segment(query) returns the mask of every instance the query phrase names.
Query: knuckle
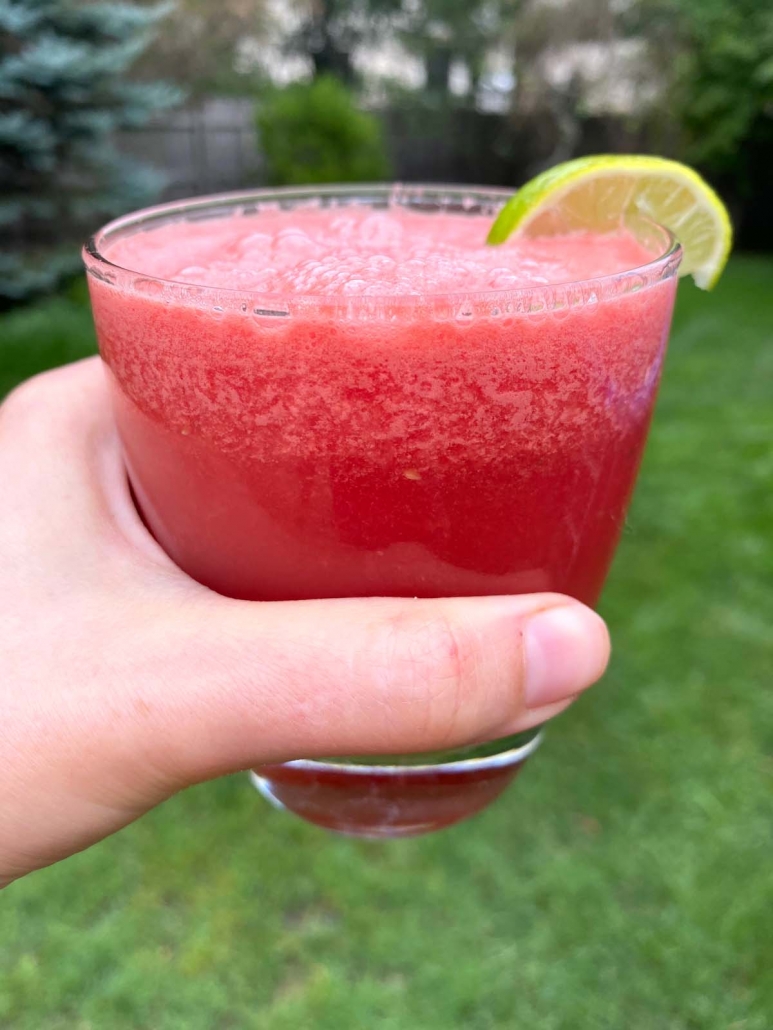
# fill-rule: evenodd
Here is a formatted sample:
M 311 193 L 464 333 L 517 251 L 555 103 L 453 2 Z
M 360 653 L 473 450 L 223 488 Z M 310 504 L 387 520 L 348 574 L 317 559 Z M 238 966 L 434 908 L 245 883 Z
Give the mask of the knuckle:
M 0 406 L 0 425 L 5 429 L 12 425 L 24 422 L 28 419 L 38 416 L 43 405 L 43 397 L 46 390 L 41 388 L 41 381 L 45 376 L 36 376 L 27 380 L 12 390 Z
M 386 708 L 403 734 L 416 733 L 420 748 L 442 746 L 462 729 L 470 698 L 475 694 L 480 671 L 479 646 L 474 634 L 461 625 L 454 622 L 439 607 L 428 611 L 402 613 L 389 619 L 380 631 L 380 639 L 375 650 L 378 657 L 371 671 L 376 675 L 376 687 Z
M 89 359 L 55 368 L 31 377 L 13 389 L 0 405 L 0 431 L 7 433 L 18 432 L 48 435 L 57 434 L 62 426 L 66 425 L 73 411 L 90 409 L 93 405 L 93 396 L 85 388 L 98 381 L 96 359 Z
M 6 398 L 0 406 L 0 433 L 6 435 L 18 433 L 36 436 L 47 433 L 61 402 L 61 369 L 55 369 L 29 378 L 14 389 Z

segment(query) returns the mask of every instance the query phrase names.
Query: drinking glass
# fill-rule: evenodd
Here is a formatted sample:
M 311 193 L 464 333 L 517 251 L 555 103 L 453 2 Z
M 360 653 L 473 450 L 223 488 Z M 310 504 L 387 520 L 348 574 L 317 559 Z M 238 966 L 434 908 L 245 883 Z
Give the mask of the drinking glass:
M 612 560 L 643 451 L 670 327 L 681 250 L 667 230 L 632 216 L 627 227 L 652 255 L 642 267 L 583 281 L 469 293 L 462 278 L 454 290 L 406 295 L 262 293 L 253 283 L 234 280 L 229 288 L 195 284 L 196 267 L 179 283 L 155 275 L 152 234 L 158 229 L 220 219 L 244 219 L 255 247 L 266 246 L 260 215 L 280 209 L 294 210 L 300 230 L 309 210 L 335 209 L 336 218 L 365 207 L 371 233 L 389 232 L 381 215 L 388 207 L 494 219 L 511 192 L 487 188 L 386 185 L 263 190 L 170 203 L 120 218 L 97 232 L 84 249 L 94 316 L 133 493 L 147 526 L 176 563 L 196 580 L 229 597 L 263 601 L 358 596 L 429 597 L 559 591 L 594 606 Z M 393 838 L 451 825 L 488 805 L 510 782 L 541 741 L 537 730 L 480 747 L 420 756 L 300 758 L 255 770 L 252 779 L 270 801 L 324 827 L 355 835 Z M 126 269 L 110 259 L 115 242 L 145 233 L 148 268 Z M 286 239 L 301 252 L 309 240 L 299 231 Z

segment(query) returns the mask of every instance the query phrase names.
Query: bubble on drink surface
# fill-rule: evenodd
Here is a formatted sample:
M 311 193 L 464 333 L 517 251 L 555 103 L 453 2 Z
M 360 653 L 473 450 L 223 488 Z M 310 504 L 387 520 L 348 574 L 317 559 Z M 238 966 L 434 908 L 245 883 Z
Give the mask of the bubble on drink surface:
M 276 276 L 276 271 L 272 268 L 266 268 L 259 270 L 237 266 L 227 273 L 227 280 L 230 281 L 234 288 L 253 289 L 265 287 L 271 285 Z
M 238 249 L 242 254 L 253 253 L 267 253 L 270 249 L 274 241 L 274 237 L 270 234 L 266 232 L 259 231 L 250 233 L 238 241 Z
M 209 274 L 209 269 L 201 265 L 190 265 L 181 269 L 178 274 L 179 278 L 184 282 L 197 283 L 205 282 Z
M 165 284 L 155 279 L 147 278 L 136 278 L 133 283 L 133 287 L 136 292 L 149 296 L 158 297 L 162 297 L 166 290 Z
M 490 219 L 486 214 L 432 213 L 401 208 L 383 210 L 359 206 L 343 209 L 318 208 L 298 210 L 264 209 L 239 217 L 170 224 L 111 243 L 107 256 L 120 267 L 140 269 L 144 275 L 201 286 L 273 294 L 367 296 L 471 295 L 496 290 L 516 291 L 610 274 L 645 263 L 649 256 L 631 236 L 609 234 L 593 246 L 578 238 L 511 239 L 496 248 L 484 244 Z M 592 306 L 598 302 L 588 290 L 581 299 Z
M 283 319 L 287 318 L 291 313 L 285 308 L 269 307 L 265 307 L 258 305 L 252 309 L 251 314 L 253 321 L 264 330 L 275 330 L 281 327 Z
M 492 289 L 497 290 L 515 289 L 519 283 L 519 279 L 513 269 L 505 266 L 500 266 L 491 269 L 487 278 L 487 286 Z
M 396 266 L 396 260 L 388 255 L 376 254 L 370 256 L 366 259 L 365 266 L 370 272 L 383 273 L 391 272 Z
M 274 239 L 272 248 L 274 256 L 284 261 L 299 260 L 304 260 L 318 256 L 324 252 L 321 243 L 310 236 L 302 228 L 291 226 L 278 232 Z
M 401 222 L 390 212 L 368 214 L 360 223 L 357 235 L 359 242 L 369 247 L 380 248 L 386 248 L 398 245 L 403 239 L 403 228 Z
M 342 292 L 346 294 L 362 294 L 368 285 L 368 281 L 361 278 L 348 278 L 343 283 L 342 288 Z
M 330 220 L 329 225 L 330 233 L 341 239 L 345 239 L 351 236 L 356 232 L 358 224 L 357 218 L 350 214 L 346 215 L 341 214 L 334 217 Z

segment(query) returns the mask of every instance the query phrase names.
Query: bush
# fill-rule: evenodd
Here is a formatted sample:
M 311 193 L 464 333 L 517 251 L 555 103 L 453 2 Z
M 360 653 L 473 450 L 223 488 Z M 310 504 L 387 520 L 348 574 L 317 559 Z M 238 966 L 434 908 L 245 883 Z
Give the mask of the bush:
M 358 110 L 351 94 L 339 80 L 323 75 L 309 84 L 295 84 L 274 93 L 260 103 L 257 115 L 257 123 L 270 181 L 277 185 L 295 185 L 336 182 L 363 182 L 389 179 L 390 168 L 380 122 L 371 114 Z

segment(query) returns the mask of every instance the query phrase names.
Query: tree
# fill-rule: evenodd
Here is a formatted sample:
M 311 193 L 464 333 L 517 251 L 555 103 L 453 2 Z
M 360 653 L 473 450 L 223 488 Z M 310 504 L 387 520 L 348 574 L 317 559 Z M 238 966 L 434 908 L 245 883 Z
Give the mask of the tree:
M 365 40 L 374 38 L 382 26 L 382 17 L 391 15 L 401 7 L 400 0 L 308 0 L 305 19 L 300 29 L 288 42 L 289 49 L 310 55 L 313 63 L 315 76 L 333 75 L 349 86 L 355 78 L 352 62 L 352 53 L 356 46 Z
M 652 52 L 668 55 L 660 70 L 670 88 L 667 93 L 670 112 L 678 117 L 684 132 L 684 150 L 686 158 L 716 173 L 741 178 L 746 174 L 744 151 L 759 141 L 773 142 L 773 6 L 766 0 L 640 0 L 629 12 L 633 30 L 643 32 L 656 43 Z
M 117 129 L 141 125 L 156 111 L 178 100 L 177 92 L 162 84 L 131 81 L 126 73 L 151 40 L 153 28 L 168 11 L 168 6 L 141 6 L 125 2 L 82 3 L 75 0 L 0 0 L 0 227 L 4 236 L 0 266 L 0 303 L 7 304 L 53 287 L 63 272 L 71 270 L 77 254 L 73 248 L 53 247 L 82 232 L 84 225 L 149 201 L 162 183 L 158 175 L 120 155 L 111 141 Z
M 431 93 L 444 94 L 448 92 L 450 71 L 454 61 L 462 61 L 469 71 L 470 90 L 474 93 L 487 51 L 500 42 L 507 32 L 520 5 L 520 0 L 416 0 L 412 3 L 404 1 L 401 5 L 405 20 L 399 34 L 405 46 L 424 59 L 427 73 L 427 88 Z
M 378 40 L 386 33 L 398 38 L 406 48 L 423 59 L 427 74 L 427 90 L 444 95 L 448 92 L 450 67 L 454 60 L 462 60 L 468 68 L 473 89 L 480 73 L 486 51 L 500 40 L 503 30 L 519 6 L 520 0 L 309 0 L 307 17 L 302 28 L 290 42 L 290 48 L 311 55 L 316 75 L 333 74 L 349 85 L 355 79 L 351 53 L 363 42 Z
M 243 41 L 260 41 L 267 24 L 266 0 L 184 0 L 177 0 L 164 25 L 164 29 L 137 62 L 136 69 L 144 77 L 161 76 L 182 84 L 188 94 L 216 94 L 244 92 L 248 77 L 238 71 L 239 49 Z M 253 84 L 250 76 L 249 87 Z
M 512 121 L 521 135 L 529 137 L 529 175 L 573 157 L 591 142 L 592 149 L 616 149 L 628 146 L 627 139 L 638 137 L 659 95 L 660 87 L 647 40 L 632 24 L 627 25 L 623 14 L 634 0 L 566 0 L 560 5 L 532 0 L 524 0 L 513 25 L 511 41 L 514 48 L 517 85 Z

